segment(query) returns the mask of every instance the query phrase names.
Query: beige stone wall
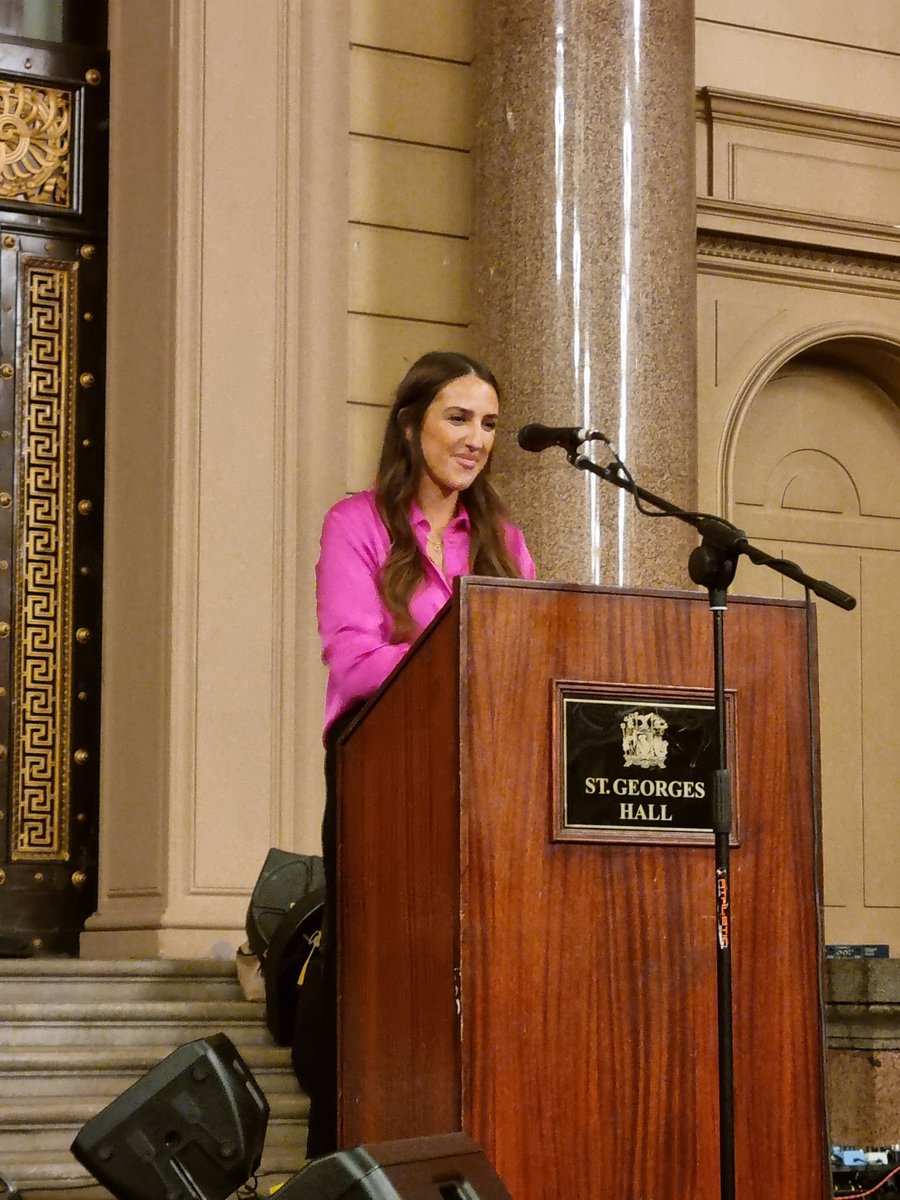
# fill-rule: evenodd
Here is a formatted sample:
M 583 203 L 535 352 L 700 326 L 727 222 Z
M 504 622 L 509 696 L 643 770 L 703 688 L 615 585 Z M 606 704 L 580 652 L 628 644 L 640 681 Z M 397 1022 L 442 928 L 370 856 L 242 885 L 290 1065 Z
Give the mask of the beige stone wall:
M 900 954 L 900 897 L 890 831 L 898 818 L 895 728 L 900 707 L 900 656 L 894 646 L 892 610 L 900 575 L 900 499 L 895 466 L 900 445 L 900 250 L 896 200 L 900 160 L 900 34 L 893 4 L 871 3 L 859 11 L 837 4 L 758 5 L 750 29 L 732 4 L 698 3 L 698 181 L 700 238 L 698 419 L 700 504 L 732 515 L 759 543 L 859 597 L 852 615 L 818 604 L 823 793 L 826 941 L 887 943 Z M 744 566 L 736 586 L 754 593 L 797 595 L 775 575 Z
M 250 10 L 238 0 L 112 0 L 113 80 L 109 401 L 101 905 L 85 943 L 88 952 L 208 952 L 216 938 L 238 936 L 249 888 L 269 844 L 314 848 L 321 801 L 319 730 L 322 678 L 314 629 L 312 575 L 321 512 L 338 494 L 370 485 L 391 390 L 410 361 L 431 346 L 469 346 L 472 110 L 473 0 L 267 0 Z M 893 343 L 900 325 L 894 276 L 860 271 L 853 254 L 895 260 L 900 60 L 894 0 L 847 6 L 843 0 L 761 0 L 751 11 L 739 0 L 697 0 L 697 85 L 710 91 L 698 110 L 699 188 L 704 245 L 700 284 L 700 503 L 729 508 L 736 436 L 752 398 L 791 356 L 827 336 Z M 853 894 L 833 932 L 849 940 L 900 940 L 896 902 L 864 875 L 864 842 L 845 839 L 832 814 L 825 895 Z M 763 247 L 753 260 L 732 254 L 734 238 L 795 241 L 813 256 L 785 262 Z M 823 656 L 823 689 L 842 650 Z M 878 820 L 897 816 L 892 792 Z M 877 728 L 896 728 L 896 708 Z
M 345 487 L 347 10 L 340 0 L 279 0 L 250 7 L 238 0 L 121 0 L 111 6 L 112 95 L 108 410 L 100 900 L 81 947 L 86 956 L 210 954 L 217 944 L 240 941 L 249 891 L 270 845 L 315 849 L 320 810 L 322 674 L 315 637 L 312 573 L 322 506 Z
M 471 62 L 473 51 L 473 0 L 435 0 L 427 5 L 407 0 L 352 0 L 350 68 L 349 384 L 347 486 L 352 492 L 371 485 L 382 438 L 385 409 L 407 366 L 428 349 L 469 349 L 468 323 L 470 319 L 469 249 L 472 215 L 472 172 L 470 155 L 473 133 Z
M 696 80 L 706 93 L 698 109 L 698 192 L 705 238 L 700 281 L 699 482 L 701 505 L 733 513 L 732 473 L 739 426 L 755 392 L 794 354 L 830 337 L 857 335 L 890 343 L 900 325 L 894 283 L 832 258 L 862 253 L 892 259 L 898 246 L 894 208 L 900 159 L 899 31 L 893 0 L 876 0 L 853 12 L 840 0 L 797 0 L 788 6 L 768 0 L 748 10 L 739 0 L 698 0 Z M 471 59 L 472 5 L 434 4 L 425 17 L 410 0 L 353 0 L 351 99 L 350 364 L 348 489 L 369 485 L 386 402 L 405 363 L 443 334 L 462 340 L 469 313 L 466 268 L 470 178 L 468 156 L 473 118 L 465 63 Z M 885 645 L 884 631 L 873 620 L 890 551 L 892 533 L 866 569 L 877 583 L 860 589 L 862 566 L 826 533 L 796 548 L 801 563 L 862 596 L 860 608 L 852 618 L 820 606 L 826 868 L 827 936 L 832 941 L 900 941 L 900 908 L 881 861 L 879 834 L 896 814 L 893 788 L 876 766 L 877 751 L 865 745 L 864 728 L 882 727 L 877 714 L 897 709 L 890 670 L 873 681 L 872 659 L 854 648 Z M 798 241 L 810 254 L 781 264 L 771 246 L 738 261 L 719 238 Z M 739 586 L 755 592 L 781 591 L 777 578 L 743 571 Z M 849 685 L 858 704 L 849 734 L 845 715 Z
M 896 58 L 900 43 L 900 29 L 894 0 L 868 0 L 862 5 L 850 5 L 841 0 L 757 0 L 750 6 L 743 0 L 697 0 L 696 72 L 698 85 L 873 113 L 900 113 L 900 84 Z

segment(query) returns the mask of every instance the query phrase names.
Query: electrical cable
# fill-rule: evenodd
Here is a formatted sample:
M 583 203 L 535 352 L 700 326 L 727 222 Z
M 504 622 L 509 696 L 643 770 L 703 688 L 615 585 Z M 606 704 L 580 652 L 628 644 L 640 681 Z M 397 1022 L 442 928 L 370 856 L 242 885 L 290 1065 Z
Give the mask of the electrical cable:
M 900 1166 L 897 1166 L 876 1184 L 871 1188 L 862 1192 L 834 1192 L 835 1200 L 841 1200 L 841 1198 L 852 1197 L 856 1200 L 861 1200 L 865 1197 L 871 1196 L 881 1188 L 900 1171 Z

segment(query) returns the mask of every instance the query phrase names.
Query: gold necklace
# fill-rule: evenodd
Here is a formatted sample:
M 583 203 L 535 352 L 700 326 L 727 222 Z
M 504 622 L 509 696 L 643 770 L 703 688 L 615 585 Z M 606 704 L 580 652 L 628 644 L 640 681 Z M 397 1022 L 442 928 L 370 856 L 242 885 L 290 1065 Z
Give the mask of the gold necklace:
M 429 549 L 429 556 L 439 570 L 443 570 L 444 560 L 444 545 L 442 536 L 436 538 L 429 534 L 426 537 L 426 545 Z

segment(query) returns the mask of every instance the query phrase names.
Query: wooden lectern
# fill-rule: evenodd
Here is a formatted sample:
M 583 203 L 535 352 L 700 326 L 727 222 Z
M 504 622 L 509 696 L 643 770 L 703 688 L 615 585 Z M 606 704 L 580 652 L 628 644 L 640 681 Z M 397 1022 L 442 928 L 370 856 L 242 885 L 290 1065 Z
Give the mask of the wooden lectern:
M 559 680 L 712 695 L 712 620 L 705 594 L 645 592 L 469 578 L 347 734 L 341 751 L 339 841 L 339 1126 L 343 1146 L 463 1130 L 482 1146 L 515 1200 L 716 1200 L 719 1194 L 714 867 L 712 844 L 560 840 L 556 835 L 559 748 L 553 697 Z M 731 850 L 736 1180 L 737 1200 L 820 1200 L 830 1194 L 825 1115 L 815 721 L 805 607 L 800 603 L 734 598 L 725 616 L 726 680 L 739 825 Z

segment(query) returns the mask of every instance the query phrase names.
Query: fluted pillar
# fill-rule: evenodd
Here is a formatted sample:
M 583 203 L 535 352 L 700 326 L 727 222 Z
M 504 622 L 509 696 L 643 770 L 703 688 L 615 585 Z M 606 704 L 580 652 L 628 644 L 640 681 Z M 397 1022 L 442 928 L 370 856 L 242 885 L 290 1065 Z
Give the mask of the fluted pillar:
M 658 494 L 690 506 L 695 492 L 695 238 L 693 0 L 479 0 L 476 48 L 476 344 L 501 381 L 505 429 L 530 421 L 597 428 L 607 433 L 639 483 Z M 561 449 L 528 456 L 507 436 L 497 450 L 496 477 L 517 520 L 524 526 L 541 571 L 548 576 L 630 586 L 684 586 L 690 531 L 675 522 L 643 518 L 623 492 L 568 465 Z

